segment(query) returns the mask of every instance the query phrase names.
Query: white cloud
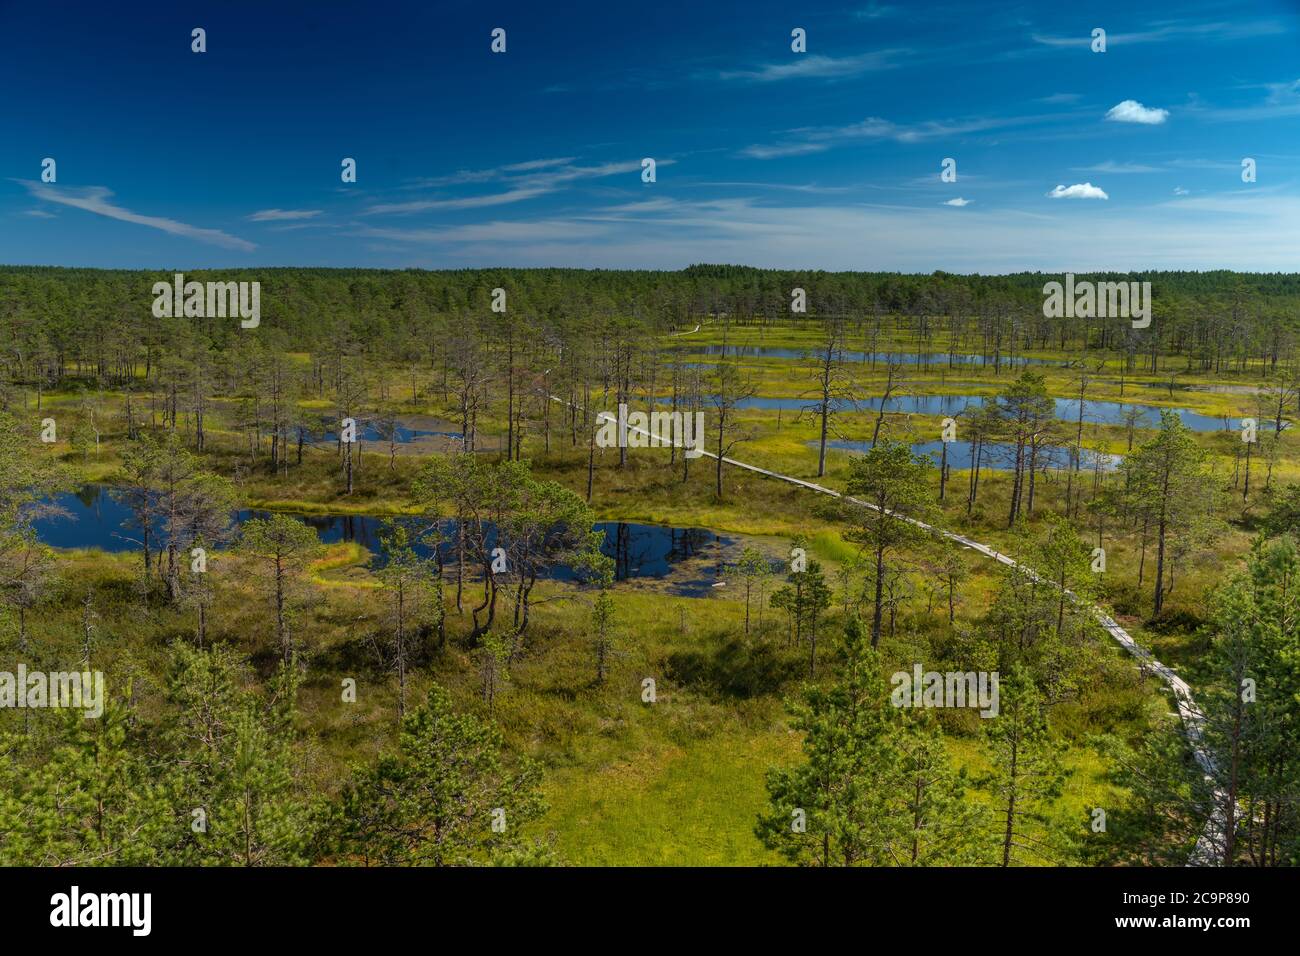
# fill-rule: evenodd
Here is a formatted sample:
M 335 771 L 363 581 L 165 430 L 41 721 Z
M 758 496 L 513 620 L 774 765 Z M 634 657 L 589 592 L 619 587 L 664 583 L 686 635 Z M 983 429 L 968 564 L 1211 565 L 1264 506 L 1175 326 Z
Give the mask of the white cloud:
M 1081 184 L 1074 184 L 1070 186 L 1058 185 L 1051 191 L 1046 194 L 1049 198 L 1058 199 L 1101 199 L 1105 200 L 1109 198 L 1106 192 L 1088 182 Z
M 943 205 L 958 207 L 963 207 L 972 203 L 974 201 L 962 197 L 959 197 L 942 202 Z
M 1173 191 L 1175 196 L 1185 196 L 1190 194 L 1190 191 L 1183 187 L 1177 186 Z
M 1146 107 L 1134 100 L 1130 99 L 1121 102 L 1112 108 L 1105 114 L 1105 118 L 1110 121 L 1132 123 L 1147 125 L 1156 125 L 1163 124 L 1169 116 L 1168 110 L 1163 109 Z
M 322 214 L 322 210 L 284 210 L 275 208 L 256 211 L 245 218 L 251 221 L 257 222 L 270 221 L 286 221 L 310 219 Z
M 105 187 L 93 186 L 80 190 L 72 190 L 28 180 L 14 180 L 25 186 L 35 198 L 73 207 L 109 218 L 157 229 L 164 232 L 227 248 L 250 252 L 257 248 L 255 244 L 219 230 L 198 227 L 167 218 L 142 215 L 113 204 L 109 200 L 113 193 Z

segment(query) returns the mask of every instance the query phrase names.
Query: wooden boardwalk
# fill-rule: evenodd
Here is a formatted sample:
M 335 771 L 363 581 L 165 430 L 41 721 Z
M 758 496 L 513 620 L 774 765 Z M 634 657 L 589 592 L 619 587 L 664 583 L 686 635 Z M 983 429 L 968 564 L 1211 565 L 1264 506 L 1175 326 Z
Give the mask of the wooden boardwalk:
M 1203 745 L 1203 715 L 1194 702 L 1190 686 L 1170 668 L 1157 660 L 1124 629 L 1098 606 L 1088 603 L 1087 608 L 1110 636 L 1139 661 L 1140 666 L 1157 675 L 1173 695 L 1185 732 L 1198 764 L 1208 778 L 1213 776 L 1216 768 L 1213 758 Z M 1036 581 L 1044 580 L 1037 572 L 989 546 L 955 532 L 945 530 L 907 516 L 895 515 L 899 518 L 934 535 L 947 539 L 1027 575 Z M 874 510 L 879 510 L 876 505 L 813 482 L 780 473 L 728 457 L 722 457 L 723 464 Z M 1223 823 L 1223 794 L 1216 791 L 1215 809 L 1187 865 L 1216 865 Z M 628 429 L 651 438 L 656 437 L 648 429 L 627 425 Z M 612 413 L 600 412 L 596 421 L 618 421 Z M 549 395 L 550 399 L 571 408 L 579 407 L 557 396 Z M 1082 603 L 1075 593 L 1067 590 L 1066 595 L 1077 603 Z M 717 454 L 703 450 L 702 456 L 718 460 Z

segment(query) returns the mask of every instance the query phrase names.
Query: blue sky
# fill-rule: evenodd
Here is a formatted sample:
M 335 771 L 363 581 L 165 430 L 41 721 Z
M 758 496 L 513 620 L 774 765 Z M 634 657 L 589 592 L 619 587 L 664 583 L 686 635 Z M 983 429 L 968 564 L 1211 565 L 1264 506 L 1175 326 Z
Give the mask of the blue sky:
M 177 269 L 283 265 L 390 267 L 539 266 L 675 268 L 702 261 L 799 268 L 977 272 L 1167 268 L 1295 271 L 1300 225 L 1300 7 L 1297 3 L 1060 4 L 670 2 L 575 4 L 260 2 L 50 5 L 0 2 L 0 263 Z M 357 183 L 340 182 L 342 158 L 357 159 Z M 207 30 L 207 53 L 191 53 L 192 28 Z M 655 157 L 657 182 L 642 183 L 642 158 Z M 494 27 L 506 29 L 506 53 L 489 50 Z M 1091 52 L 1091 31 L 1106 29 L 1107 52 Z M 45 157 L 57 161 L 57 182 L 40 182 Z M 957 182 L 940 181 L 943 159 L 956 159 Z M 795 27 L 807 31 L 807 53 L 790 50 Z M 1244 157 L 1257 163 L 1257 182 L 1241 182 Z

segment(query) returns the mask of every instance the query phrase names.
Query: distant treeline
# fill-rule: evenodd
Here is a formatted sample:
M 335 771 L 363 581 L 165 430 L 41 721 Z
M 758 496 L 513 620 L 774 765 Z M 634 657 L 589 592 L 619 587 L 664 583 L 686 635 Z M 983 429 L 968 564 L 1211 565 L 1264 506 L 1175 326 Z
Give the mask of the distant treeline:
M 283 349 L 314 352 L 347 346 L 377 359 L 409 362 L 412 350 L 437 353 L 436 342 L 463 325 L 503 320 L 491 310 L 493 289 L 506 289 L 506 316 L 519 328 L 557 342 L 587 337 L 607 323 L 627 324 L 652 334 L 692 328 L 697 323 L 725 320 L 737 328 L 846 318 L 867 344 L 906 345 L 919 351 L 979 353 L 1001 359 L 1033 351 L 1069 350 L 1082 357 L 1119 359 L 1129 371 L 1164 372 L 1183 368 L 1228 374 L 1269 374 L 1293 359 L 1300 321 L 1300 274 L 1211 272 L 1078 273 L 1079 279 L 1152 283 L 1153 319 L 1149 328 L 1136 330 L 1124 319 L 1043 316 L 1043 284 L 1061 276 L 1031 272 L 1000 276 L 770 270 L 724 265 L 696 265 L 680 271 L 544 269 L 388 270 L 289 268 L 183 271 L 187 280 L 261 283 L 262 322 L 258 333 Z M 0 359 L 9 382 L 56 384 L 72 366 L 100 368 L 105 379 L 137 362 L 152 366 L 159 354 L 182 352 L 198 338 L 221 352 L 244 330 L 225 318 L 158 319 L 151 313 L 153 284 L 173 281 L 174 272 L 0 266 Z M 806 290 L 806 313 L 791 313 L 791 294 L 796 287 Z

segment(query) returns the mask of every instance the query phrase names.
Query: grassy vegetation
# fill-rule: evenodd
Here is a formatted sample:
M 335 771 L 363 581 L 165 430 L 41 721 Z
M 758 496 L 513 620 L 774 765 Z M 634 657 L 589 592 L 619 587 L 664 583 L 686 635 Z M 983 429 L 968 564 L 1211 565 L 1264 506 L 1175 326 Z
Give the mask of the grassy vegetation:
M 542 583 L 535 624 L 490 710 L 512 749 L 543 761 L 550 812 L 537 830 L 570 862 L 591 864 L 763 864 L 779 862 L 753 835 L 754 819 L 766 802 L 764 771 L 796 762 L 801 740 L 791 732 L 782 704 L 804 678 L 804 651 L 787 646 L 780 613 L 768 608 L 763 626 L 744 638 L 740 594 L 732 583 L 706 598 L 678 598 L 642 584 L 617 589 L 618 646 L 608 681 L 596 684 L 589 632 L 590 594 L 560 584 Z M 393 737 L 397 682 L 378 649 L 386 626 L 383 594 L 364 547 L 346 542 L 332 546 L 309 567 L 307 593 L 293 623 L 308 666 L 300 717 L 314 783 L 323 793 L 335 790 L 347 766 L 372 758 Z M 728 471 L 724 499 L 715 499 L 710 461 L 693 462 L 686 482 L 661 450 L 633 455 L 618 469 L 616 451 L 597 451 L 591 505 L 600 518 L 705 528 L 749 536 L 769 553 L 779 556 L 798 535 L 832 577 L 858 555 L 841 516 L 814 494 L 747 473 Z M 70 660 L 76 655 L 87 592 L 93 604 L 95 660 L 111 672 L 139 675 L 133 689 L 145 711 L 159 705 L 152 680 L 167 642 L 193 639 L 193 611 L 141 596 L 139 555 L 75 551 L 59 554 L 60 587 L 32 620 L 32 645 L 46 660 Z M 219 474 L 232 475 L 247 507 L 306 513 L 392 515 L 415 510 L 409 487 L 424 458 L 367 446 L 351 494 L 344 494 L 334 446 L 309 446 L 282 476 L 249 459 L 247 439 L 235 426 L 232 402 L 219 402 L 209 415 L 204 463 Z M 1162 620 L 1148 622 L 1149 595 L 1137 587 L 1138 544 L 1107 529 L 1108 570 L 1101 583 L 1102 598 L 1141 641 L 1195 684 L 1207 642 L 1198 631 L 1212 587 L 1249 546 L 1253 519 L 1266 495 L 1260 464 L 1252 498 L 1225 497 L 1227 528 L 1207 551 L 1185 561 Z M 1070 780 L 1054 812 L 1064 828 L 1082 827 L 1089 808 L 1122 799 L 1105 780 L 1105 764 L 1088 740 L 1102 730 L 1137 737 L 1170 708 L 1153 681 L 1142 682 L 1128 658 L 1107 647 L 1104 680 L 1056 709 L 1054 730 L 1069 743 Z M 1013 530 L 1006 527 L 1007 474 L 984 472 L 979 503 L 967 514 L 965 473 L 955 472 L 938 523 L 1016 555 L 1043 531 L 1044 516 L 1063 509 L 1064 477 L 1047 472 L 1038 483 L 1034 512 Z M 125 444 L 121 391 L 92 392 L 101 434 L 98 450 L 74 450 L 68 443 L 86 408 L 87 391 L 69 389 L 25 398 L 28 417 L 55 416 L 62 438 L 47 453 L 60 457 L 74 484 L 118 481 Z M 954 627 L 919 595 L 901 609 L 896 630 L 880 647 L 887 664 L 929 658 L 977 625 L 999 580 L 996 568 L 970 554 Z M 212 562 L 217 594 L 208 637 L 237 645 L 268 678 L 276 660 L 265 593 L 244 557 L 220 552 Z M 732 455 L 788 475 L 815 478 L 815 422 L 796 413 L 755 410 L 740 415 L 749 438 Z M 446 647 L 422 646 L 411 692 L 437 680 L 466 708 L 486 711 L 475 649 L 467 644 L 468 620 L 452 610 Z M 1250 396 L 1204 391 L 1166 392 L 1141 386 L 1161 376 L 1126 376 L 1105 368 L 1095 372 L 1088 400 L 1137 401 L 1157 407 L 1191 407 L 1211 416 L 1251 413 Z M 534 422 L 523 446 L 537 473 L 584 494 L 588 452 L 557 432 L 547 453 Z M 995 396 L 1015 374 L 971 367 L 911 369 L 913 392 Z M 713 358 L 751 371 L 760 395 L 794 397 L 809 389 L 808 373 L 790 360 Z M 402 414 L 454 418 L 456 409 L 429 383 L 413 401 L 403 370 L 392 370 L 391 406 Z M 973 776 L 990 769 L 980 747 L 978 721 L 951 720 L 945 726 L 954 755 Z M 819 343 L 806 327 L 728 332 L 728 344 L 813 348 Z M 889 415 L 886 432 L 896 437 L 938 436 L 939 417 Z M 1101 450 L 1126 451 L 1124 428 L 1087 424 L 1084 444 Z M 1271 477 L 1274 485 L 1298 479 L 1300 462 L 1288 433 Z M 1201 435 L 1225 485 L 1231 484 L 1230 446 L 1216 435 Z M 846 413 L 838 425 L 847 438 L 870 438 L 876 413 Z M 1048 389 L 1059 398 L 1077 395 L 1076 372 L 1047 366 Z M 832 451 L 823 484 L 843 488 L 851 456 Z M 862 369 L 857 387 L 864 396 L 878 393 L 883 370 Z M 340 704 L 340 681 L 356 677 L 360 690 L 356 705 Z M 1226 379 L 1187 372 L 1178 377 L 1188 385 L 1223 385 Z M 707 326 L 688 340 L 691 346 L 720 343 L 717 329 Z M 478 421 L 483 433 L 500 434 L 506 425 L 488 411 Z M 650 676 L 658 686 L 655 704 L 640 701 L 641 681 Z M 844 623 L 837 599 L 824 626 L 830 636 Z M 1039 358 L 1067 359 L 1066 353 L 1035 352 Z

